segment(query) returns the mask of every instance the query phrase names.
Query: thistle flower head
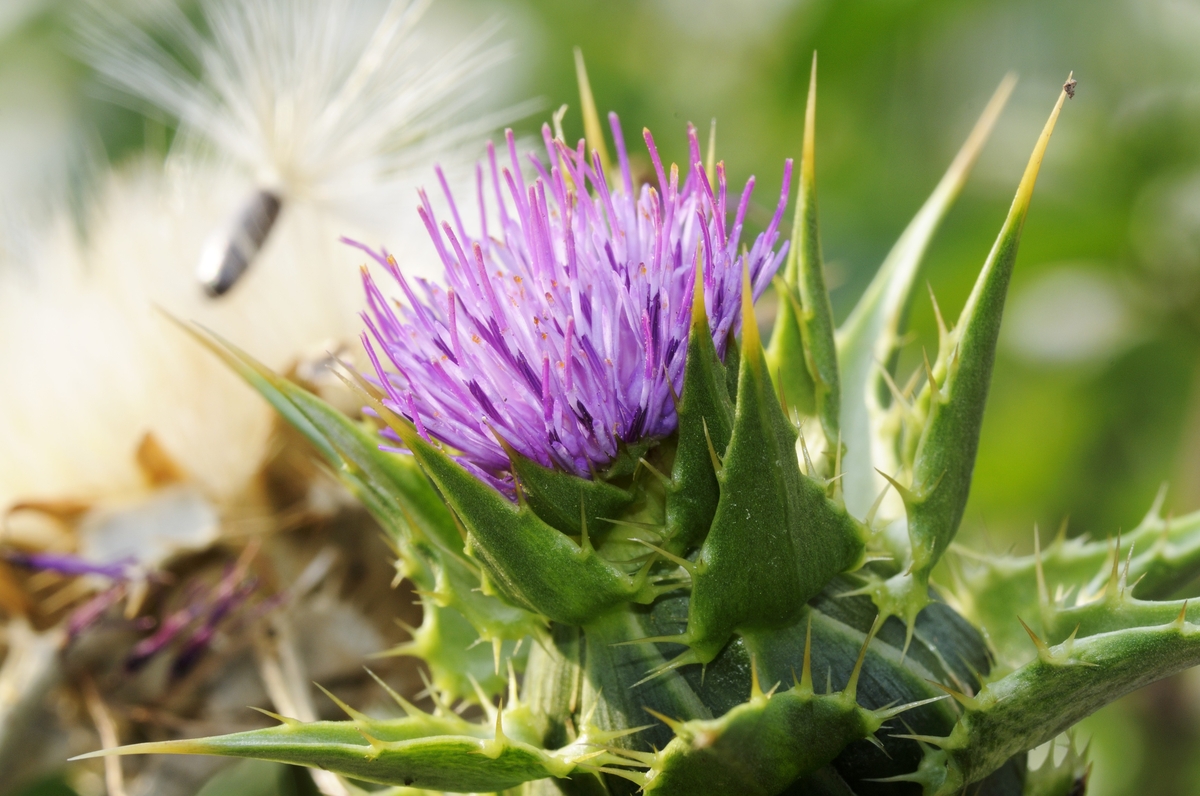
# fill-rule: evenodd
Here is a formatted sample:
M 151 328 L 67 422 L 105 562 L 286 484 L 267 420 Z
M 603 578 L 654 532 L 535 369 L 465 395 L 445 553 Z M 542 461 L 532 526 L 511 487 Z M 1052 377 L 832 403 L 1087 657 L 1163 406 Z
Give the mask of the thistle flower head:
M 582 140 L 574 151 L 542 129 L 548 163 L 529 153 L 534 179 L 527 182 L 511 131 L 507 135 L 507 160 L 489 146 L 487 163 L 477 167 L 476 179 L 482 226 L 476 235 L 468 232 L 443 178 L 451 219 L 439 221 L 423 192 L 419 211 L 445 267 L 445 285 L 406 278 L 390 254 L 367 251 L 391 273 L 407 300 L 407 306 L 394 306 L 364 270 L 368 304 L 366 345 L 392 409 L 408 417 L 425 437 L 434 437 L 458 451 L 460 463 L 499 485 L 510 465 L 504 443 L 536 462 L 585 477 L 613 461 L 623 445 L 668 435 L 677 425 L 672 395 L 681 388 L 696 270 L 702 268 L 705 310 L 718 352 L 738 329 L 743 269 L 748 270 L 756 298 L 772 279 L 788 248 L 775 249 L 790 182 L 791 162 L 785 164 L 781 194 L 772 220 L 748 249 L 740 241 L 755 179 L 750 178 L 734 208 L 730 206 L 723 163 L 706 172 L 694 128 L 689 128 L 689 160 L 682 178 L 676 165 L 665 170 L 649 130 L 644 135 L 659 186 L 635 186 L 619 121 L 609 114 L 621 173 L 611 186 L 596 151 L 589 160 Z

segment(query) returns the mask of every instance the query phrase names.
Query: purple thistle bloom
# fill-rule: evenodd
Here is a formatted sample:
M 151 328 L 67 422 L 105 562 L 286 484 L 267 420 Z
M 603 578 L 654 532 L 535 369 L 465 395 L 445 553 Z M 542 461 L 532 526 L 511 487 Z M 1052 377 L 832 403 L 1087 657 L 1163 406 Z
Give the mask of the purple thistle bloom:
M 689 164 L 681 186 L 678 167 L 665 170 L 649 131 L 643 132 L 659 185 L 635 188 L 618 116 L 608 115 L 619 158 L 621 183 L 610 187 L 595 152 L 588 161 L 583 140 L 574 151 L 542 129 L 549 166 L 529 153 L 536 179 L 525 181 L 511 130 L 507 134 L 509 164 L 499 165 L 494 146 L 488 144 L 489 195 L 482 164 L 475 170 L 482 229 L 475 238 L 466 231 L 442 173 L 437 171 L 453 224 L 437 220 L 423 191 L 419 211 L 445 267 L 445 285 L 406 279 L 392 257 L 348 240 L 378 261 L 399 284 L 408 306 L 390 303 L 364 269 L 368 307 L 364 344 L 387 394 L 385 405 L 410 419 L 425 438 L 434 437 L 454 449 L 461 464 L 511 495 L 510 463 L 497 434 L 527 458 L 584 477 L 615 459 L 622 444 L 669 435 L 677 425 L 672 396 L 682 385 L 696 261 L 702 263 L 706 308 L 716 347 L 722 356 L 728 338 L 738 331 L 743 266 L 748 268 L 756 298 L 768 284 L 786 255 L 787 244 L 774 250 L 790 184 L 791 160 L 785 162 L 781 194 L 771 223 L 748 250 L 738 251 L 754 178 L 748 180 L 729 225 L 724 165 L 717 164 L 715 193 L 704 168 L 694 127 L 688 125 Z M 493 220 L 500 228 L 488 229 L 488 201 L 495 201 Z

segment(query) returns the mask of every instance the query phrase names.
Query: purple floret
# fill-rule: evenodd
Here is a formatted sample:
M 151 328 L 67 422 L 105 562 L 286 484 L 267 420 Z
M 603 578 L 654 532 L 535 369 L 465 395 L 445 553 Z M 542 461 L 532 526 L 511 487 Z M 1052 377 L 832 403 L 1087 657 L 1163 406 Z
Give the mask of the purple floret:
M 532 153 L 527 156 L 536 176 L 530 184 L 522 175 L 512 131 L 507 132 L 509 163 L 501 167 L 490 143 L 487 164 L 475 170 L 482 229 L 476 237 L 468 234 L 440 169 L 437 174 L 450 208 L 451 222 L 438 221 L 423 191 L 419 211 L 445 267 L 444 285 L 405 278 L 393 257 L 350 241 L 377 260 L 397 282 L 406 300 L 404 307 L 388 299 L 364 270 L 368 307 L 364 343 L 387 395 L 385 405 L 411 420 L 425 439 L 435 438 L 452 448 L 463 465 L 511 495 L 510 463 L 496 435 L 530 459 L 586 478 L 615 459 L 621 444 L 670 435 L 677 423 L 671 392 L 681 390 L 697 257 L 703 264 L 706 308 L 716 347 L 722 356 L 728 338 L 738 331 L 743 263 L 748 266 L 756 299 L 767 286 L 786 254 L 787 244 L 775 249 L 790 182 L 792 161 L 785 162 L 781 194 L 771 223 L 747 251 L 738 251 L 754 179 L 748 180 L 729 225 L 724 166 L 717 164 L 715 194 L 705 172 L 695 131 L 689 124 L 689 164 L 681 186 L 676 165 L 665 171 L 649 131 L 643 133 L 660 187 L 634 185 L 618 118 L 609 114 L 620 166 L 620 184 L 610 187 L 595 152 L 588 162 L 583 141 L 573 151 L 542 129 L 549 166 Z

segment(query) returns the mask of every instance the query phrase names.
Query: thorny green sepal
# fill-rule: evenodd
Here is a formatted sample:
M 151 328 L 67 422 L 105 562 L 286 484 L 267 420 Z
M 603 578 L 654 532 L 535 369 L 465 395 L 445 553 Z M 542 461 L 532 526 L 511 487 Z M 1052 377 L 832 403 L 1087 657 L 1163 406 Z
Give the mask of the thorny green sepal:
M 714 521 L 692 569 L 692 591 L 686 640 L 699 662 L 710 661 L 736 630 L 781 627 L 794 622 L 808 600 L 835 575 L 858 564 L 865 546 L 865 530 L 837 504 L 826 497 L 824 487 L 801 473 L 795 451 L 796 433 L 774 394 L 766 368 L 750 302 L 748 274 L 743 277 L 743 333 L 738 396 L 732 435 L 719 478 L 721 492 Z
M 703 269 L 698 255 L 692 299 L 692 311 L 682 392 L 677 405 L 678 426 L 676 452 L 666 502 L 666 546 L 675 553 L 683 554 L 704 540 L 716 511 L 719 489 L 716 470 L 719 465 L 714 459 L 724 454 L 728 445 L 733 421 L 733 403 L 726 386 L 726 372 L 714 346 L 705 308 Z
M 798 195 L 793 224 L 793 236 L 782 280 L 779 312 L 766 356 L 769 371 L 775 378 L 787 401 L 805 414 L 815 415 L 820 419 L 831 461 L 826 469 L 830 471 L 839 439 L 840 390 L 832 308 L 825 284 L 819 234 L 815 174 L 815 124 L 817 57 L 814 51 L 806 110 Z
M 834 760 L 850 743 L 862 739 L 871 739 L 886 719 L 920 705 L 943 700 L 944 695 L 908 705 L 872 711 L 861 706 L 857 699 L 857 687 L 867 652 L 883 620 L 878 617 L 866 635 L 844 690 L 819 694 L 814 691 L 811 661 L 811 624 L 806 632 L 800 676 L 791 688 L 777 694 L 778 682 L 764 693 L 753 659 L 749 699 L 716 719 L 682 721 L 658 714 L 676 735 L 663 750 L 652 755 L 630 756 L 649 765 L 644 782 L 645 793 L 675 796 L 703 793 L 718 796 L 748 794 L 772 796 L 802 777 L 813 774 Z
M 939 225 L 960 192 L 1016 81 L 1010 76 L 1002 82 L 938 185 L 896 242 L 857 305 L 838 330 L 836 336 L 841 389 L 840 428 L 846 451 L 843 463 L 843 491 L 848 509 L 859 518 L 867 513 L 883 485 L 875 468 L 894 473 L 893 456 L 877 433 L 881 386 L 878 368 L 890 361 L 900 339 L 921 260 Z
M 517 488 L 522 490 L 529 506 L 535 514 L 548 524 L 568 535 L 582 537 L 584 531 L 593 534 L 609 526 L 607 519 L 621 516 L 623 510 L 633 502 L 634 496 L 629 492 L 605 481 L 580 478 L 570 473 L 545 467 L 521 454 L 506 443 L 502 442 L 517 480 Z
M 645 583 L 644 575 L 630 576 L 542 520 L 527 506 L 517 506 L 463 468 L 433 444 L 424 440 L 410 423 L 401 422 L 392 426 L 445 497 L 470 534 L 472 554 L 484 563 L 497 588 L 511 600 L 554 621 L 580 626 L 608 608 L 640 597 Z
M 917 449 L 912 478 L 912 498 L 907 501 L 913 573 L 922 584 L 956 534 L 968 497 L 1008 285 L 1016 259 L 1021 234 L 1040 166 L 1060 111 L 1067 96 L 1065 89 L 1060 95 L 1034 149 L 1001 232 L 988 257 L 944 350 L 939 351 L 938 361 L 924 390 L 930 394 L 929 417 Z
M 773 796 L 798 778 L 814 772 L 831 762 L 849 743 L 872 736 L 884 721 L 880 716 L 857 705 L 853 697 L 847 699 L 843 692 L 816 694 L 799 686 L 770 696 L 760 693 L 716 719 L 673 723 L 676 738 L 655 756 L 646 778 L 645 793 L 660 796 L 689 796 L 702 793 L 712 796 Z

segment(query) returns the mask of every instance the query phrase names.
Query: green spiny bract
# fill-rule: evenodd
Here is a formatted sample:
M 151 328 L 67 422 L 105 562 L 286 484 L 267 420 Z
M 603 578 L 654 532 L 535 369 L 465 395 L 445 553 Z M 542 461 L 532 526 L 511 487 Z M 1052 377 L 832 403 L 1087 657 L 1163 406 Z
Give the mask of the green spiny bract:
M 1110 544 L 1059 539 L 1027 560 L 968 555 L 942 601 L 930 585 L 931 572 L 955 539 L 967 497 L 1009 277 L 1038 169 L 1066 93 L 1060 96 L 1032 155 L 1003 228 L 956 325 L 940 327 L 938 355 L 905 387 L 891 373 L 922 253 L 965 179 L 1012 86 L 1006 80 L 933 195 L 900 240 L 850 318 L 836 332 L 822 278 L 814 183 L 815 73 L 807 110 L 794 243 L 778 286 L 782 308 L 765 351 L 758 337 L 747 277 L 742 289 L 742 336 L 719 358 L 704 308 L 704 281 L 697 275 L 676 432 L 654 444 L 623 450 L 610 470 L 591 479 L 543 467 L 504 443 L 516 487 L 516 503 L 473 474 L 386 404 L 377 383 L 349 374 L 377 419 L 355 423 L 215 336 L 202 338 L 304 434 L 394 538 L 401 570 L 424 600 L 424 621 L 397 654 L 419 656 L 428 668 L 437 709 L 428 715 L 393 693 L 405 717 L 378 720 L 343 705 L 348 721 L 303 723 L 283 717 L 281 726 L 221 737 L 130 746 L 119 753 L 222 754 L 317 766 L 357 779 L 428 791 L 591 794 L 642 791 L 659 796 L 703 794 L 1069 794 L 1086 780 L 1086 766 L 1073 750 L 1064 764 L 1028 771 L 1025 753 L 1131 689 L 1200 662 L 1200 606 L 1162 601 L 1200 570 L 1200 515 L 1168 522 L 1155 509 L 1135 531 Z M 414 455 L 380 452 L 376 425 L 388 426 Z M 450 709 L 456 701 L 477 704 L 487 720 L 467 722 Z

